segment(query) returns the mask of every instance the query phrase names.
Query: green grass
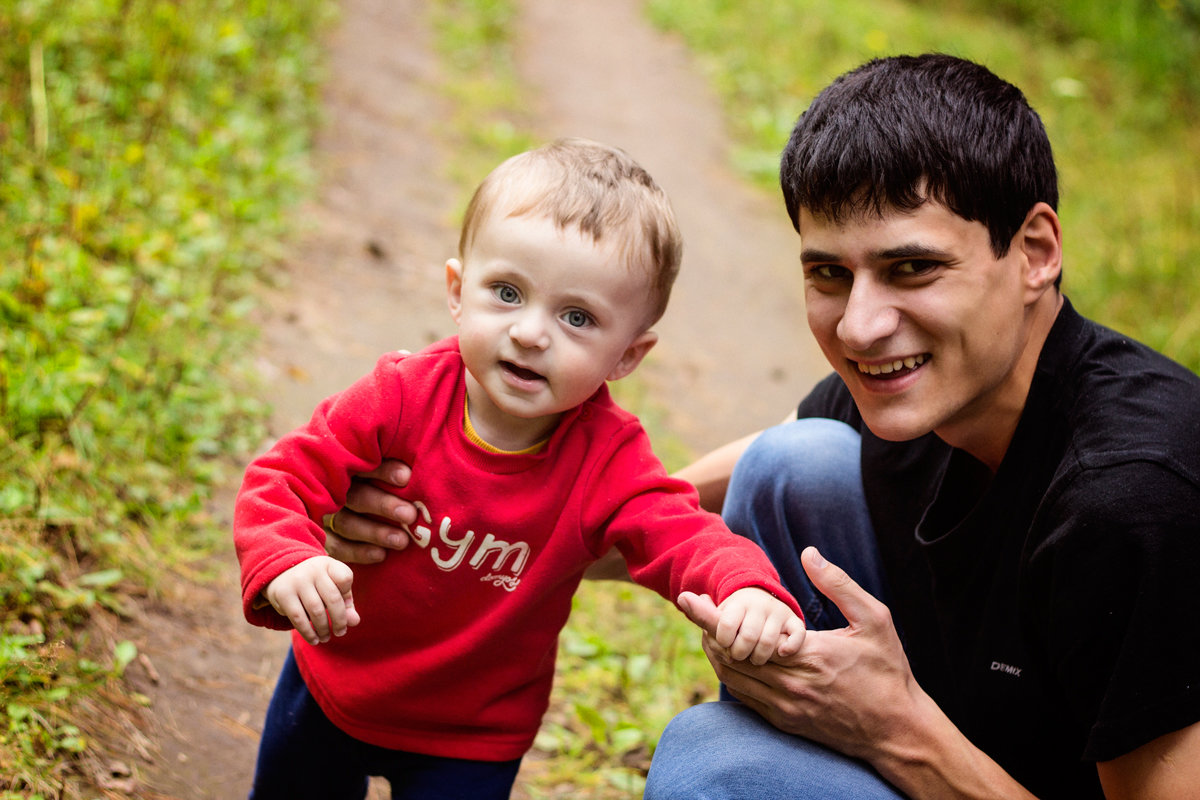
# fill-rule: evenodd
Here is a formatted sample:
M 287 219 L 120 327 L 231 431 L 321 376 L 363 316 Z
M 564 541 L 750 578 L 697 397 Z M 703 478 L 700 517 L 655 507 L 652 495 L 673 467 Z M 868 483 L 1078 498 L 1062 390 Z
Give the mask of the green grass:
M 739 145 L 737 159 L 744 172 L 767 190 L 775 193 L 778 157 L 796 117 L 831 79 L 871 57 L 938 50 L 979 61 L 1022 88 L 1045 121 L 1060 169 L 1066 255 L 1064 289 L 1083 312 L 1150 344 L 1195 370 L 1200 370 L 1200 309 L 1195 265 L 1200 259 L 1200 80 L 1194 67 L 1200 57 L 1200 10 L 1193 0 L 1035 3 L 1030 0 L 967 0 L 915 3 L 894 0 L 833 4 L 803 4 L 780 0 L 649 0 L 649 15 L 661 27 L 681 34 L 696 54 L 723 98 Z
M 89 747 L 71 715 L 77 697 L 111 687 L 136 652 L 128 642 L 107 640 L 92 623 L 98 615 L 124 615 L 124 598 L 151 593 L 168 568 L 184 569 L 220 536 L 203 510 L 210 491 L 222 475 L 223 456 L 247 451 L 258 441 L 265 409 L 245 390 L 253 289 L 277 256 L 288 227 L 287 211 L 311 183 L 306 160 L 316 113 L 317 53 L 313 34 L 331 11 L 326 0 L 275 3 L 268 0 L 71 0 L 19 0 L 0 9 L 0 276 L 0 710 L 0 797 L 62 796 L 75 757 Z

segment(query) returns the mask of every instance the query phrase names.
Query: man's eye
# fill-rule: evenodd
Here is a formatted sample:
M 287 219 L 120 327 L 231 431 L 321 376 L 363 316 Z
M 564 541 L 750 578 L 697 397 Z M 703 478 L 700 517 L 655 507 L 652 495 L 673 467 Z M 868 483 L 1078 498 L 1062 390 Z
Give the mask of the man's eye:
M 495 295 L 501 302 L 508 304 L 513 304 L 519 302 L 520 296 L 515 288 L 506 284 L 500 284 L 492 288 Z
M 837 265 L 819 265 L 809 269 L 809 274 L 813 279 L 826 281 L 837 280 L 847 276 L 848 272 L 845 268 Z
M 910 260 L 898 263 L 894 267 L 895 273 L 902 276 L 909 276 L 920 275 L 931 270 L 934 266 L 933 262 L 925 261 Z
M 565 313 L 563 318 L 569 326 L 577 328 L 585 327 L 591 323 L 592 319 L 586 312 L 579 310 L 572 310 Z

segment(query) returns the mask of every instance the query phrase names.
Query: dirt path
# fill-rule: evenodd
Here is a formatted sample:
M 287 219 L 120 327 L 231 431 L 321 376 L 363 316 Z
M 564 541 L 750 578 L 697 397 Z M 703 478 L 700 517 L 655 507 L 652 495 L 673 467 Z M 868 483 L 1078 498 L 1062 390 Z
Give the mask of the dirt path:
M 730 171 L 719 107 L 680 45 L 648 28 L 636 0 L 564 4 L 550 0 L 523 0 L 519 25 L 519 69 L 535 105 L 531 110 L 538 136 L 583 135 L 623 146 L 650 170 L 673 198 L 685 237 L 685 262 L 652 359 L 638 373 L 664 403 L 671 401 L 666 426 L 697 453 L 778 420 L 824 370 L 804 325 L 794 237 L 777 201 L 748 190 Z M 437 142 L 437 124 L 446 112 L 420 0 L 345 0 L 342 25 L 330 42 L 331 74 L 324 97 L 329 119 L 316 144 L 322 184 L 314 205 L 303 212 L 306 230 L 296 243 L 264 319 L 260 363 L 275 412 L 271 432 L 279 434 L 305 419 L 315 402 L 367 371 L 381 351 L 418 347 L 452 331 L 443 298 L 443 264 L 457 240 L 453 215 L 457 195 L 443 178 L 450 154 Z M 174 586 L 163 604 L 137 623 L 135 633 L 146 659 L 130 667 L 131 680 L 150 698 L 150 723 L 120 756 L 132 765 L 131 797 L 224 800 L 245 796 L 265 705 L 287 643 L 286 636 L 247 627 L 240 617 L 232 556 L 219 563 L 220 578 L 214 586 Z

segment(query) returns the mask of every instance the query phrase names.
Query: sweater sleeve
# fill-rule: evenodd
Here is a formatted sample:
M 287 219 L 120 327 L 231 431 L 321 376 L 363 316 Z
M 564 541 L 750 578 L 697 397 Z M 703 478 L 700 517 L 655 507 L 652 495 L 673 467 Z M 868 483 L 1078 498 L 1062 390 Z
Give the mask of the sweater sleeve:
M 730 531 L 718 515 L 700 509 L 695 487 L 670 476 L 650 448 L 649 441 L 639 424 L 631 423 L 614 436 L 590 483 L 586 501 L 585 524 L 600 531 L 594 551 L 598 556 L 615 546 L 627 562 L 632 579 L 674 603 L 682 590 L 710 595 L 717 604 L 741 588 L 760 588 L 781 600 L 803 618 L 799 605 L 781 583 L 777 572 L 757 544 Z
M 248 466 L 234 508 L 234 539 L 241 570 L 243 609 L 248 622 L 269 628 L 290 629 L 288 621 L 269 607 L 256 602 L 267 585 L 284 571 L 306 559 L 325 554 L 322 518 L 342 507 L 353 476 L 378 466 L 398 427 L 401 400 L 397 364 L 404 356 L 394 352 L 379 359 L 374 371 L 343 392 L 327 398 L 316 409 L 308 423 L 282 437 L 265 453 Z

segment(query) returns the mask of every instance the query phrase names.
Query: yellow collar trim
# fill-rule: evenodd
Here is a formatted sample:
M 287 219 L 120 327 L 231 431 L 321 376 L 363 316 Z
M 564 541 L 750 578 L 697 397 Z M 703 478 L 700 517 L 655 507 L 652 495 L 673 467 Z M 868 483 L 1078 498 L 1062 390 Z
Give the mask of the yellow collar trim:
M 481 438 L 475 430 L 471 422 L 469 412 L 469 403 L 464 399 L 464 418 L 463 427 L 464 433 L 470 442 L 490 453 L 504 455 L 527 455 L 539 453 L 546 446 L 548 439 L 541 441 L 521 450 L 503 450 L 492 445 Z

